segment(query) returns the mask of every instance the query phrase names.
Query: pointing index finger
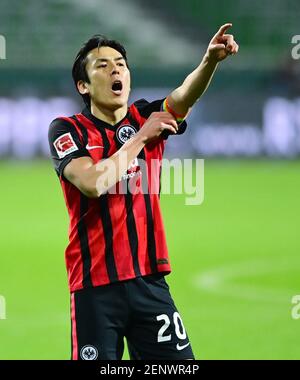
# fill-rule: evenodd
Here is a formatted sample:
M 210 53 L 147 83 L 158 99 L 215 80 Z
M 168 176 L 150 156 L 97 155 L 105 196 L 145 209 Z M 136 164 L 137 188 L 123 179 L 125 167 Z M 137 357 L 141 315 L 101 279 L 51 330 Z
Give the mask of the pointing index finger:
M 227 23 L 223 25 L 222 25 L 219 30 L 217 34 L 219 36 L 223 36 L 226 31 L 231 27 L 232 27 L 232 23 Z

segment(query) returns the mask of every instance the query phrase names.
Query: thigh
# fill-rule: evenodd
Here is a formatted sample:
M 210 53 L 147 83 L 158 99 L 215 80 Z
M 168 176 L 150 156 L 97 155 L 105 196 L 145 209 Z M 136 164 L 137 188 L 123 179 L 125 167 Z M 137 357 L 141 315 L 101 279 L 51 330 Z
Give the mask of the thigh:
M 130 328 L 126 336 L 128 343 L 128 347 L 131 359 L 164 360 L 173 360 L 194 359 L 192 348 L 181 317 L 170 294 L 169 287 L 163 276 L 159 275 L 140 277 L 130 284 L 130 302 L 134 311 L 132 315 Z
M 72 331 L 72 359 L 77 360 L 114 360 L 121 359 L 123 354 L 124 346 L 123 342 L 125 327 L 128 317 L 128 312 L 122 284 L 113 284 L 104 286 L 82 290 L 71 294 L 71 309 Z

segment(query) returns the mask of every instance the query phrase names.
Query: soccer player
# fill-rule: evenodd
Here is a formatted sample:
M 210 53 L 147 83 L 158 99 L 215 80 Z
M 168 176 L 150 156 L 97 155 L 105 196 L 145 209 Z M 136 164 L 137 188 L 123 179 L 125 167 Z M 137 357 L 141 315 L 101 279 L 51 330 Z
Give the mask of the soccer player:
M 181 84 L 164 99 L 148 102 L 142 98 L 128 107 L 128 99 L 130 91 L 130 72 L 124 47 L 116 41 L 97 35 L 85 43 L 77 55 L 72 70 L 74 82 L 86 105 L 82 112 L 70 117 L 59 117 L 52 122 L 49 129 L 49 143 L 56 172 L 59 177 L 70 219 L 69 234 L 69 243 L 66 249 L 66 262 L 71 298 L 72 358 L 85 360 L 104 359 L 110 360 L 122 358 L 126 338 L 131 359 L 194 359 L 192 348 L 181 318 L 171 296 L 165 277 L 171 271 L 159 201 L 159 187 L 162 157 L 168 135 L 181 135 L 186 127 L 185 119 L 191 108 L 207 88 L 219 62 L 238 51 L 238 46 L 232 35 L 225 33 L 232 24 L 228 23 L 222 26 L 210 42 L 201 63 Z

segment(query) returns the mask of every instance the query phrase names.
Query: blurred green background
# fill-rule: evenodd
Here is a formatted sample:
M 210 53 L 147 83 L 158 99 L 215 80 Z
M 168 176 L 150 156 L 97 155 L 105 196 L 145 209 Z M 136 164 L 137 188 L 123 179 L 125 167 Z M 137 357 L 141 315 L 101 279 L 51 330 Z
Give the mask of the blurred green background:
M 162 195 L 162 205 L 173 271 L 167 279 L 191 340 L 197 359 L 300 359 L 300 350 L 297 338 L 300 332 L 300 322 L 291 318 L 291 297 L 299 292 L 300 243 L 299 238 L 300 208 L 299 189 L 300 183 L 298 162 L 239 161 L 205 160 L 205 202 L 199 206 L 185 206 L 185 195 Z M 70 354 L 69 301 L 63 253 L 67 240 L 67 216 L 58 182 L 49 163 L 36 161 L 30 165 L 15 163 L 1 163 L 1 175 L 7 185 L 1 188 L 1 199 L 6 201 L 1 206 L 1 292 L 7 299 L 7 320 L 0 320 L 0 359 L 68 359 Z
M 165 96 L 199 63 L 210 39 L 222 23 L 233 22 L 232 32 L 240 45 L 239 54 L 221 63 L 209 89 L 193 110 L 185 136 L 168 139 L 166 157 L 205 158 L 205 202 L 198 206 L 186 206 L 185 195 L 162 195 L 161 200 L 173 272 L 167 278 L 175 301 L 185 324 L 197 359 L 300 359 L 300 321 L 292 318 L 292 297 L 300 292 L 299 270 L 300 182 L 300 61 L 291 57 L 292 36 L 300 34 L 299 24 L 300 4 L 298 0 L 234 1 L 221 2 L 140 0 L 91 0 L 87 2 L 64 0 L 29 1 L 3 0 L 0 5 L 0 34 L 6 38 L 6 60 L 0 59 L 0 172 L 1 179 L 0 256 L 0 294 L 6 299 L 6 319 L 0 321 L 0 359 L 70 359 L 69 297 L 64 257 L 68 230 L 68 217 L 59 183 L 48 156 L 47 130 L 49 123 L 54 117 L 80 111 L 82 106 L 73 86 L 70 70 L 74 57 L 82 43 L 94 33 L 103 33 L 124 43 L 127 49 L 133 81 L 132 100 L 143 97 L 149 100 Z

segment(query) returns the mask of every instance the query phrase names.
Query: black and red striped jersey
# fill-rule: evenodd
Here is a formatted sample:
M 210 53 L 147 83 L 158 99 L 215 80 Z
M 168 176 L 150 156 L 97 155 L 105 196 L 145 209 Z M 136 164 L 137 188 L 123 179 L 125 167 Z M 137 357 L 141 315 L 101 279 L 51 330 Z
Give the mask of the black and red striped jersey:
M 161 137 L 145 146 L 124 175 L 113 191 L 109 191 L 98 198 L 89 198 L 65 178 L 63 174 L 64 169 L 71 159 L 88 156 L 96 163 L 113 155 L 134 134 L 141 128 L 152 112 L 161 110 L 163 99 L 149 103 L 143 99 L 132 104 L 124 118 L 115 125 L 111 125 L 95 117 L 88 108 L 70 117 L 58 117 L 49 126 L 49 143 L 53 163 L 61 184 L 70 219 L 69 230 L 69 242 L 65 254 L 70 291 L 72 292 L 83 288 L 99 286 L 159 272 L 169 273 L 171 270 L 159 200 L 161 168 L 166 139 Z M 178 134 L 183 133 L 187 124 L 184 122 L 180 125 Z M 138 191 L 128 190 L 133 181 Z

